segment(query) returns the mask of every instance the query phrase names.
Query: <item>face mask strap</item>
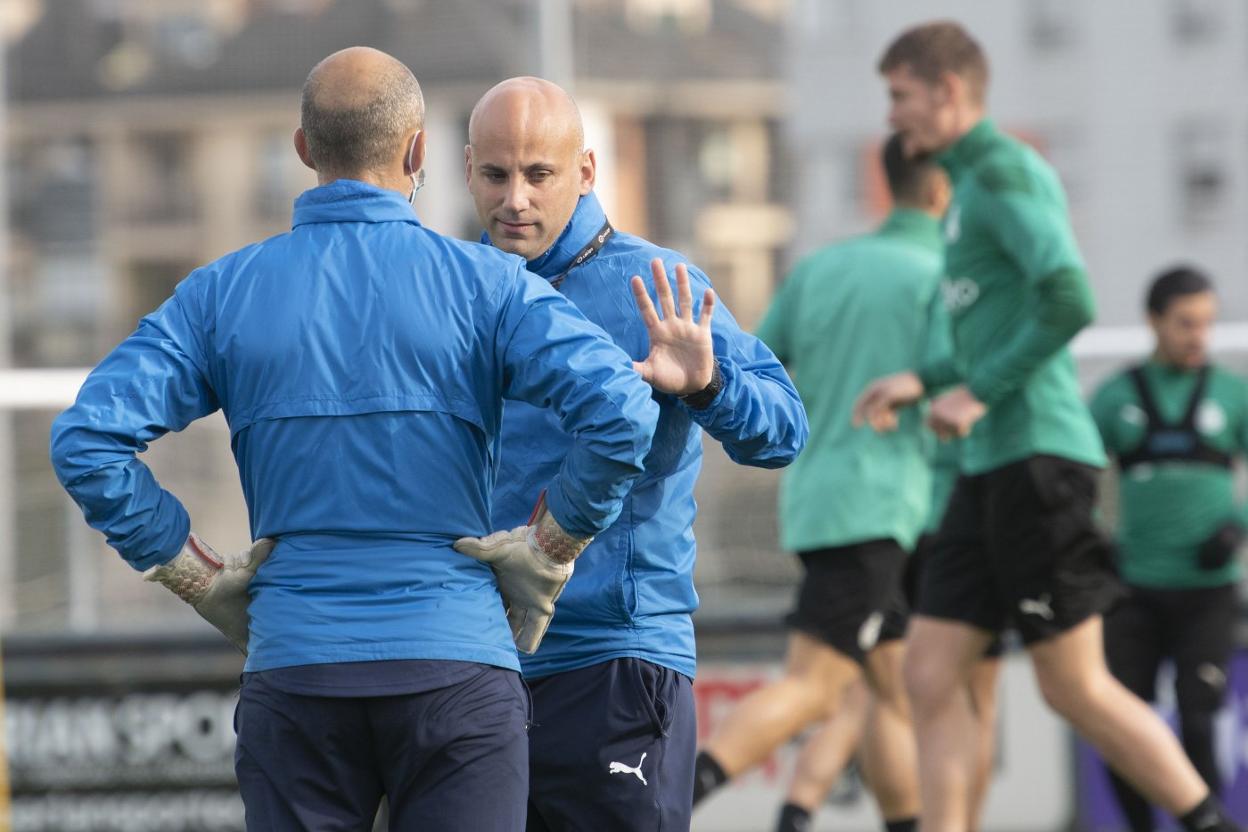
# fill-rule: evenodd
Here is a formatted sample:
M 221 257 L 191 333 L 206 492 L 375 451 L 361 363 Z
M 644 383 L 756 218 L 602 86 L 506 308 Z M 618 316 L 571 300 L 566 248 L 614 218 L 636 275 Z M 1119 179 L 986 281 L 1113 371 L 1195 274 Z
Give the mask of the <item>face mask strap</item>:
M 414 205 L 414 201 L 417 193 L 423 188 L 426 178 L 425 171 L 423 167 L 411 174 L 412 186 L 408 199 L 409 203 Z M 408 159 L 409 167 L 414 167 L 414 158 L 417 142 L 421 134 L 419 130 L 413 138 L 412 143 L 409 149 Z

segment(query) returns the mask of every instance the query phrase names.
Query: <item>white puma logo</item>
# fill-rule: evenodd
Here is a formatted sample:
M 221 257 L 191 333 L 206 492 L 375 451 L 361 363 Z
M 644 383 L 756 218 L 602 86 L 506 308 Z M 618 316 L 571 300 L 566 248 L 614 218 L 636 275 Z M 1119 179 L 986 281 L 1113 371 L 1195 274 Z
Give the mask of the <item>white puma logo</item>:
M 643 785 L 649 785 L 641 771 L 641 767 L 648 753 L 644 751 L 636 767 L 632 767 L 620 762 L 611 762 L 609 765 L 609 774 L 632 773 L 641 781 Z
M 1019 603 L 1019 608 L 1022 613 L 1036 615 L 1046 620 L 1052 620 L 1056 617 L 1051 606 L 1051 596 L 1047 593 L 1040 596 L 1036 599 L 1022 599 Z

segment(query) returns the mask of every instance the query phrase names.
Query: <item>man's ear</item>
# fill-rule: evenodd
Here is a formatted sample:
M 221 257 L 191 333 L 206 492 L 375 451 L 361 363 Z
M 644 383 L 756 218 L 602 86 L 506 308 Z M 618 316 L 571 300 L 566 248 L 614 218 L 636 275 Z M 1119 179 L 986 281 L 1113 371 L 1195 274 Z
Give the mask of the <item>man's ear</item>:
M 951 71 L 944 71 L 940 76 L 935 86 L 941 99 L 941 103 L 954 103 L 961 104 L 965 102 L 967 91 L 965 79 Z
M 582 154 L 580 165 L 580 175 L 581 173 L 579 192 L 582 196 L 586 195 L 592 191 L 596 181 L 596 158 L 593 149 L 586 149 Z
M 470 143 L 464 146 L 464 165 L 465 179 L 466 183 L 471 184 L 472 176 L 472 149 Z
M 308 149 L 307 140 L 303 130 L 300 126 L 294 131 L 293 138 L 293 142 L 296 153 L 305 166 L 315 171 L 317 169 Z
M 424 129 L 422 129 L 415 132 L 414 137 L 408 139 L 408 152 L 404 160 L 404 175 L 410 175 L 415 174 L 423 167 L 426 149 L 425 141 L 426 137 Z

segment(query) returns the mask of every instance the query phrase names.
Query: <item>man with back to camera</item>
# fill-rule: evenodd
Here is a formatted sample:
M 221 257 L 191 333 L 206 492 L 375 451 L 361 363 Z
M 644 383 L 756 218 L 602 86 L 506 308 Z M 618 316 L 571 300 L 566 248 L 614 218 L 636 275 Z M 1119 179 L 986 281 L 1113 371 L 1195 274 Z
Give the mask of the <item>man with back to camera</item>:
M 693 501 L 704 429 L 738 463 L 764 467 L 784 466 L 799 453 L 809 432 L 800 399 L 779 362 L 761 342 L 743 331 L 715 299 L 707 277 L 674 252 L 612 228 L 593 191 L 597 159 L 585 146 L 580 114 L 568 92 L 540 78 L 512 78 L 489 90 L 472 111 L 465 157 L 466 180 L 489 243 L 521 256 L 634 358 L 637 369 L 651 385 L 661 413 L 644 473 L 627 496 L 620 518 L 583 552 L 540 649 L 521 661 L 534 698 L 534 724 L 530 734 L 530 830 L 675 830 L 688 829 L 696 728 L 691 683 L 695 670 Z M 572 439 L 544 410 L 509 402 L 503 419 L 500 474 L 494 495 L 494 520 L 501 528 L 521 522 L 550 472 L 558 469 Z M 504 546 L 460 545 L 460 550 L 489 560 Z M 638 273 L 651 269 L 661 319 Z M 665 273 L 674 264 L 677 284 L 674 298 Z
M 906 407 L 945 387 L 953 387 L 930 402 L 929 424 L 943 437 L 964 437 L 962 471 L 922 577 L 917 613 L 912 620 L 905 671 L 918 736 L 923 832 L 963 832 L 970 823 L 976 737 L 965 681 L 993 635 L 1012 621 L 1027 647 L 1043 697 L 1128 780 L 1194 831 L 1235 829 L 1159 717 L 1111 676 L 1103 658 L 1101 614 L 1121 591 L 1112 573 L 1111 551 L 1092 518 L 1097 472 L 1106 462 L 1098 432 L 1079 394 L 1068 341 L 1094 318 L 1091 293 L 1069 222 L 1063 190 L 1052 168 L 1025 145 L 1001 133 L 985 115 L 988 63 L 978 44 L 955 22 L 935 22 L 908 29 L 887 48 L 879 64 L 891 97 L 890 125 L 903 135 L 909 155 L 936 154 L 953 181 L 954 195 L 944 225 L 947 274 L 943 289 L 953 320 L 954 358 L 881 379 L 864 390 L 854 417 L 889 431 Z
M 948 352 L 948 323 L 939 295 L 942 247 L 938 221 L 948 201 L 948 181 L 937 165 L 906 158 L 895 135 L 882 146 L 881 162 L 895 208 L 876 232 L 824 247 L 800 262 L 780 287 L 757 333 L 791 370 L 812 420 L 812 441 L 782 479 L 779 516 L 782 548 L 799 554 L 805 572 L 794 611 L 786 620 L 790 628 L 784 676 L 748 695 L 727 717 L 699 754 L 695 804 L 721 785 L 756 766 L 808 725 L 835 716 L 847 687 L 865 675 L 873 696 L 867 767 L 887 830 L 911 830 L 919 806 L 913 740 L 901 675 L 907 612 L 901 583 L 907 557 L 930 513 L 930 437 L 917 413 L 906 414 L 902 429 L 885 437 L 849 424 L 855 396 L 870 379 L 906 367 L 930 352 Z M 782 809 L 781 830 L 798 830 L 809 822 L 812 807 L 791 802 Z
M 333 54 L 315 67 L 305 83 L 295 149 L 320 182 L 296 200 L 292 230 L 198 268 L 90 374 L 76 401 L 53 425 L 51 454 L 58 476 L 88 518 L 131 565 L 177 593 L 248 655 L 237 712 L 236 769 L 250 830 L 370 829 L 383 793 L 389 798 L 391 829 L 521 829 L 527 808 L 527 703 L 513 641 L 538 634 L 580 548 L 614 521 L 647 451 L 659 411 L 628 357 L 512 255 L 442 237 L 421 227 L 409 203 L 424 157 L 423 102 L 418 82 L 403 64 L 376 50 L 357 47 Z M 187 512 L 136 457 L 151 440 L 218 409 L 226 415 L 254 536 L 267 539 L 244 554 L 220 558 L 191 532 Z M 546 499 L 525 531 L 527 543 L 494 569 L 452 551 L 453 540 L 487 531 L 504 395 L 550 410 L 571 440 L 561 465 L 546 470 Z M 504 615 L 498 585 L 508 588 L 511 616 Z
M 1156 346 L 1149 360 L 1115 374 L 1098 388 L 1090 407 L 1105 444 L 1119 465 L 1118 569 L 1129 591 L 1105 619 L 1105 652 L 1111 672 L 1145 702 L 1155 700 L 1159 664 L 1167 658 L 1174 662 L 1177 707 L 1184 750 L 1214 794 L 1220 794 L 1223 782 L 1214 752 L 1214 717 L 1224 701 L 1239 609 L 1237 586 L 1243 570 L 1235 556 L 1248 526 L 1248 505 L 1236 505 L 1233 465 L 1248 452 L 1248 383 L 1209 360 L 1208 343 L 1218 306 L 1213 284 L 1205 274 L 1188 266 L 1162 272 L 1150 286 L 1145 303 Z M 1115 793 L 1133 832 L 1154 830 L 1152 806 L 1134 789 L 1111 771 Z

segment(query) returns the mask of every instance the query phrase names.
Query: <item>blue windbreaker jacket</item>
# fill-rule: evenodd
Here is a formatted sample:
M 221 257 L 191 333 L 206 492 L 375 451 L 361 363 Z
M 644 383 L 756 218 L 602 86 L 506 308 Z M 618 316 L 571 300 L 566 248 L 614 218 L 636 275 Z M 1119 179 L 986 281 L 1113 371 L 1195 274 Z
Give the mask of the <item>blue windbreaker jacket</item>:
M 89 375 L 76 401 L 54 423 L 50 450 L 57 475 L 89 520 L 136 570 L 167 562 L 181 549 L 190 527 L 186 510 L 136 457 L 154 439 L 221 408 L 227 419 L 254 538 L 274 536 L 279 542 L 252 582 L 249 671 L 304 664 L 395 659 L 452 659 L 520 668 L 490 567 L 452 551 L 455 538 L 491 532 L 489 495 L 496 478 L 503 396 L 520 398 L 576 439 L 543 475 L 551 512 L 566 529 L 587 536 L 613 523 L 648 449 L 659 410 L 625 354 L 543 280 L 527 272 L 521 259 L 484 246 L 451 240 L 423 228 L 401 194 L 343 179 L 306 192 L 295 203 L 293 229 L 196 270 Z
M 554 619 L 537 653 L 521 658 L 526 677 L 540 677 L 623 657 L 640 657 L 692 677 L 696 669 L 692 614 L 699 602 L 693 583 L 695 544 L 692 528 L 696 511 L 693 490 L 701 465 L 703 428 L 720 443 L 734 462 L 761 467 L 782 467 L 793 460 L 806 442 L 808 427 L 804 408 L 782 365 L 762 342 L 742 330 L 722 303 L 717 303 L 712 322 L 714 350 L 721 367 L 725 387 L 707 409 L 694 411 L 674 396 L 654 393 L 661 413 L 643 474 L 625 499 L 620 518 L 585 550 L 557 604 Z M 654 296 L 649 261 L 661 257 L 670 273 L 687 258 L 637 237 L 616 231 L 593 259 L 571 271 L 558 289 L 633 358 L 642 361 L 649 352 L 649 339 L 628 284 L 632 275 L 642 275 Z M 511 528 L 525 521 L 542 486 L 559 468 L 573 444 L 573 436 L 548 413 L 523 403 L 508 402 L 503 416 L 501 472 L 494 492 L 494 527 Z M 548 252 L 529 264 L 529 269 L 549 279 L 559 276 L 602 227 L 606 217 L 595 195 L 583 196 L 567 228 Z M 702 272 L 689 265 L 696 317 L 709 281 Z

